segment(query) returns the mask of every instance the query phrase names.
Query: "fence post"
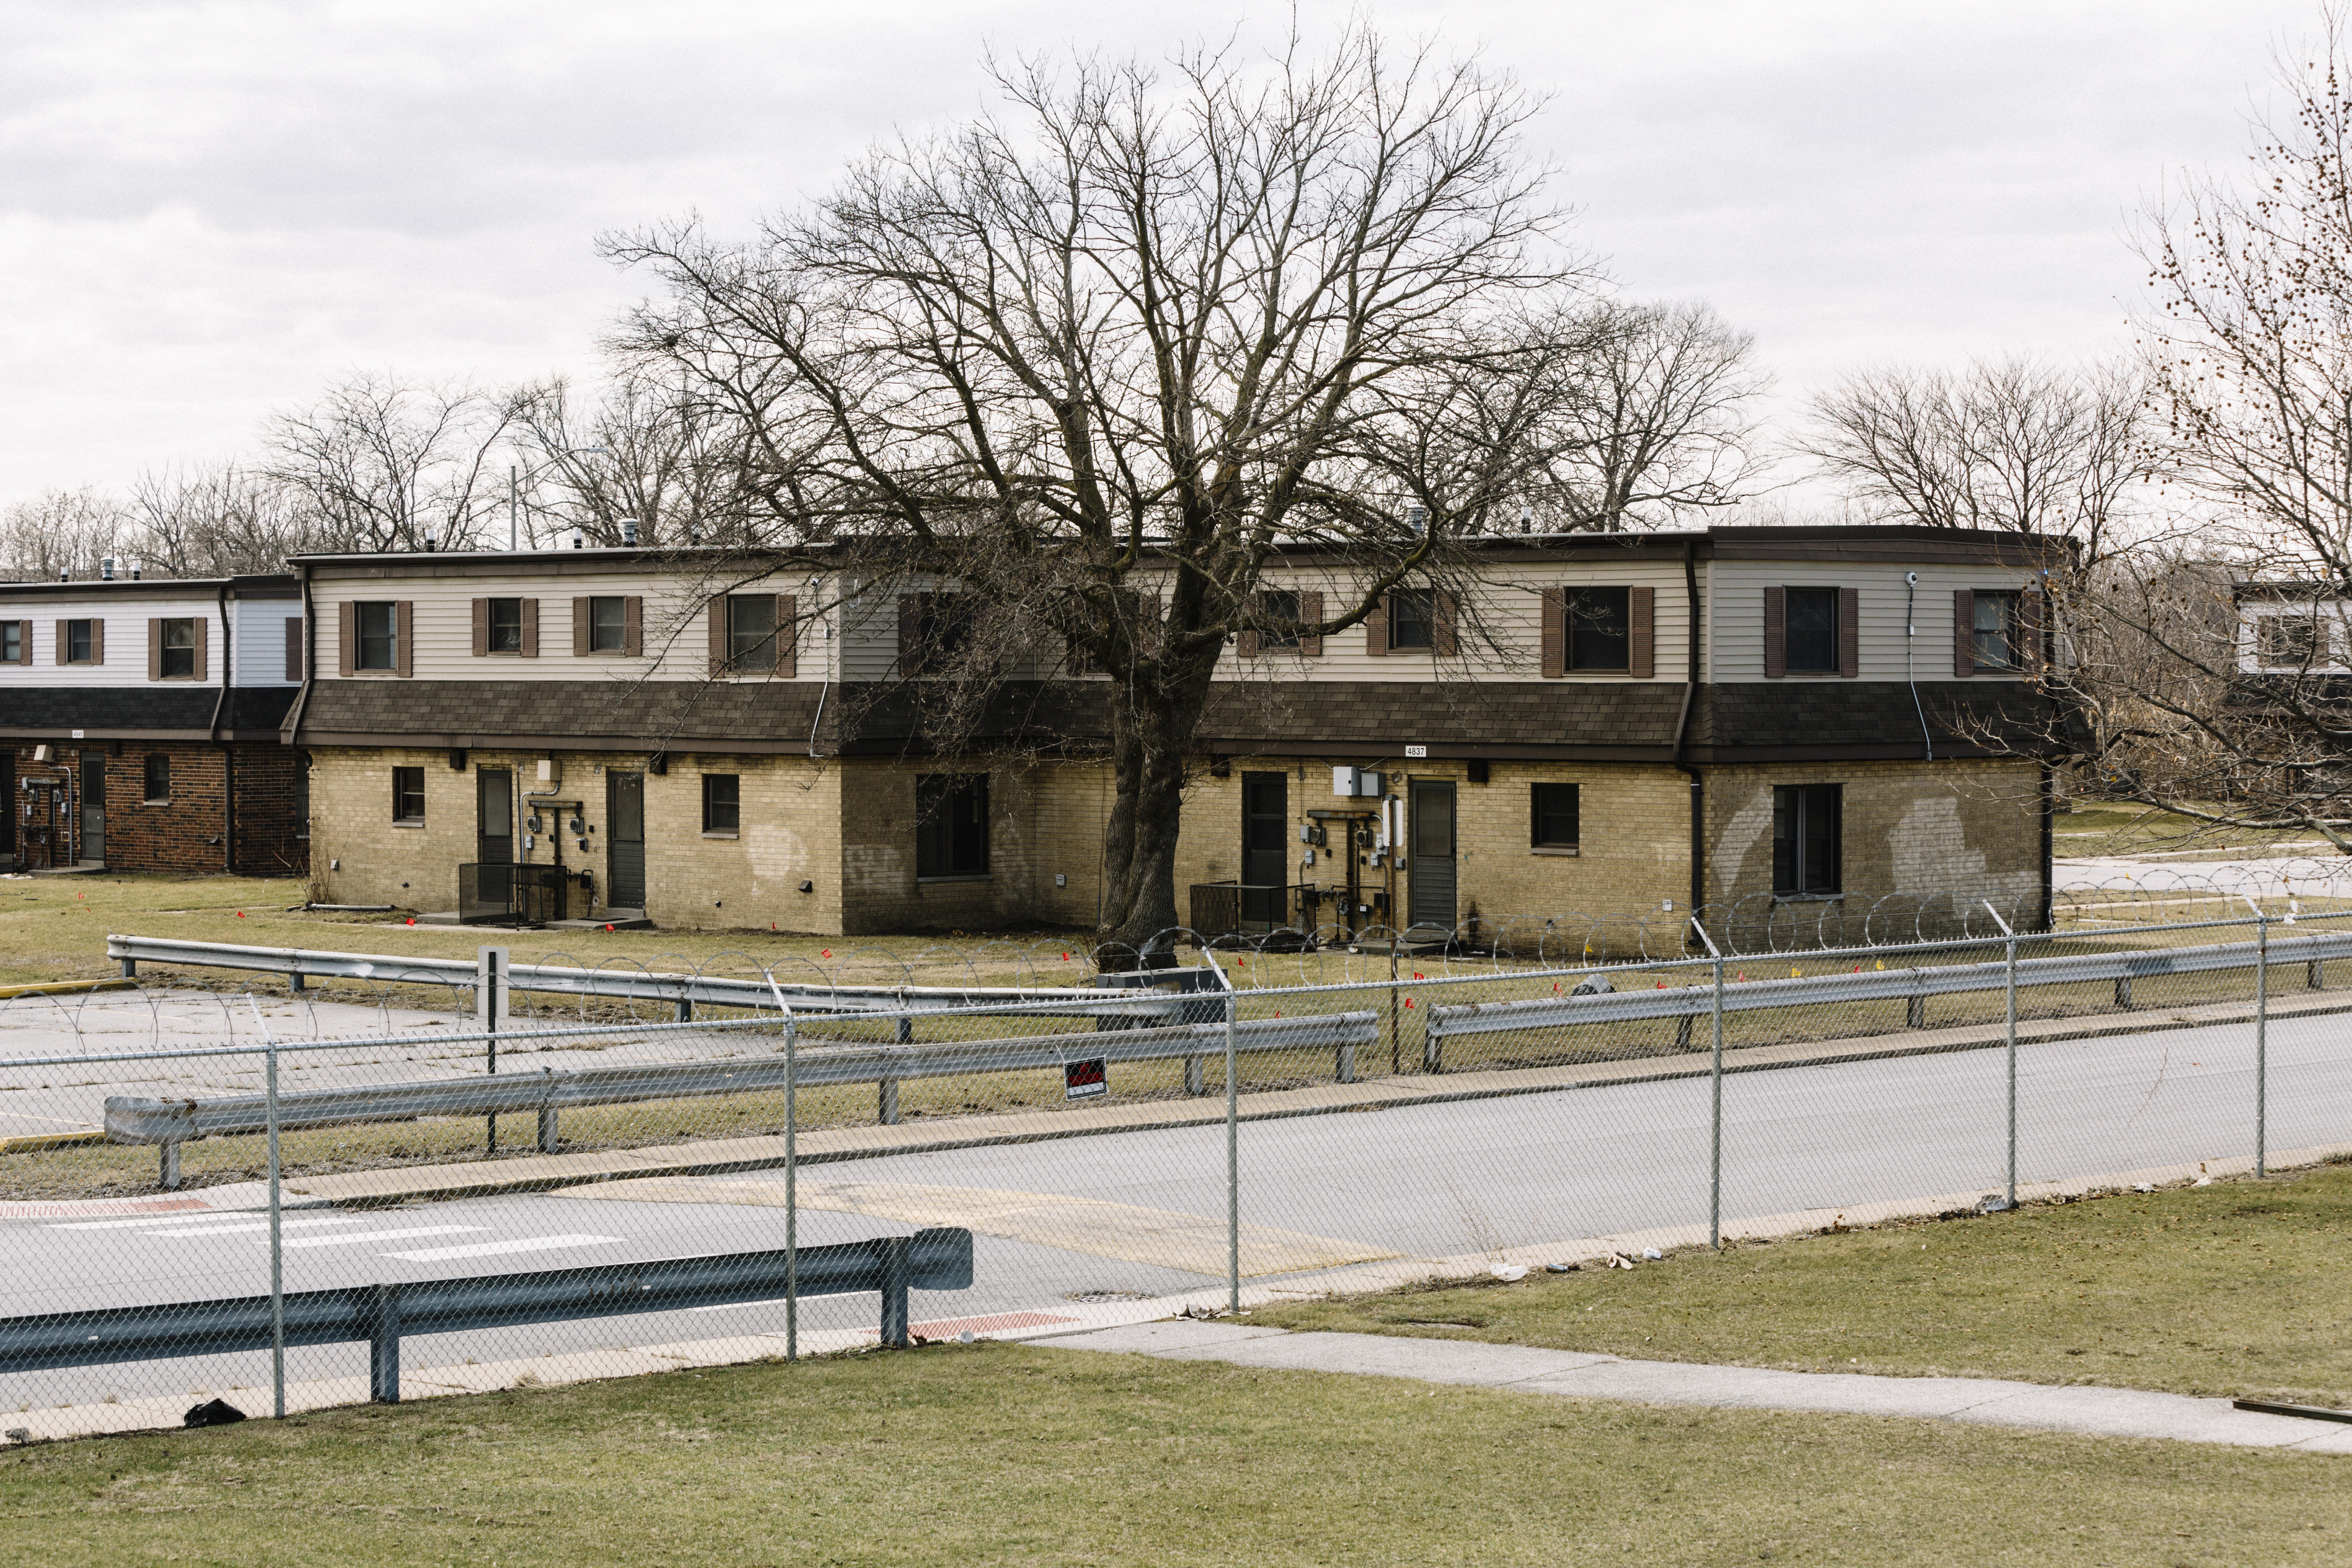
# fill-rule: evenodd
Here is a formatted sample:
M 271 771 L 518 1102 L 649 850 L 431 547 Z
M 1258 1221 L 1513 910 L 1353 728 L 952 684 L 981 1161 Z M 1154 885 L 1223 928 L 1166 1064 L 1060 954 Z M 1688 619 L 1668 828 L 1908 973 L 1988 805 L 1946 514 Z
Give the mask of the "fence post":
M 1238 998 L 1228 979 L 1224 999 L 1228 1215 L 1229 1312 L 1239 1315 L 1239 1292 L 1237 1086 L 1237 1060 L 1236 1039 Z
M 785 1067 L 784 1106 L 786 1115 L 785 1209 L 785 1268 L 786 1361 L 797 1360 L 796 1092 L 796 1017 L 785 1001 L 771 968 L 763 971 L 783 1020 Z
M 508 980 L 509 949 L 486 946 L 478 950 L 477 1007 L 481 1016 L 486 1039 L 487 1073 L 494 1075 L 498 1072 L 497 1051 L 498 1020 Z M 487 1150 L 495 1154 L 498 1145 L 498 1120 L 495 1112 L 487 1118 Z
M 373 1402 L 391 1404 L 399 1403 L 400 1344 L 399 1286 L 381 1282 L 368 1288 L 365 1309 L 370 1336 L 370 1397 Z
M 2017 1097 L 2018 1066 L 2016 1020 L 2017 973 L 2017 938 L 2012 929 L 1988 900 L 1982 902 L 2004 932 L 2006 965 L 2005 1003 L 2007 1130 L 2005 1207 L 2013 1211 L 2017 1203 Z
M 2266 912 L 2250 895 L 2240 894 L 2253 910 L 2258 923 L 2256 977 L 2255 1152 L 2255 1173 L 2258 1179 L 2266 1175 L 2267 966 L 2267 936 L 2269 921 Z
M 880 1342 L 886 1345 L 905 1349 L 910 1343 L 910 1321 L 908 1279 L 911 1237 L 880 1237 L 875 1245 L 880 1256 L 881 1270 Z
M 278 1105 L 278 1080 L 277 1047 L 257 1003 L 249 992 L 247 999 L 265 1039 L 265 1080 L 272 1352 L 273 1414 L 279 1418 L 285 1417 L 284 1312 L 280 1136 Z
M 1696 916 L 1689 922 L 1709 952 L 1713 960 L 1710 1149 L 1709 1246 L 1718 1251 L 1722 1244 L 1721 1214 L 1722 1089 L 1723 1076 L 1725 959 Z

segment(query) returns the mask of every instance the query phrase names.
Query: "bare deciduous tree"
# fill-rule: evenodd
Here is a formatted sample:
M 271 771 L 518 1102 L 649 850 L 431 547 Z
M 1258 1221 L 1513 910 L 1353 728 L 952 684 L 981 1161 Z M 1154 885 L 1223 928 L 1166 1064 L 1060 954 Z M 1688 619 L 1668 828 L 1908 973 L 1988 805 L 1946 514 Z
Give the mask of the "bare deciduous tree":
M 1964 374 L 1895 368 L 1864 371 L 1810 401 L 1811 427 L 1794 445 L 1847 487 L 1863 505 L 1892 519 L 1935 527 L 1991 529 L 2074 540 L 2087 563 L 2099 560 L 2118 542 L 2115 530 L 2134 492 L 2157 468 L 2142 418 L 2147 389 L 2137 373 L 2123 366 L 2064 367 L 2013 358 L 1973 363 Z
M 128 508 L 128 521 L 147 570 L 157 575 L 193 577 L 284 572 L 288 557 L 308 551 L 349 548 L 343 542 L 328 536 L 289 488 L 254 468 L 229 462 L 145 473 L 133 486 Z
M 506 494 L 490 461 L 514 417 L 512 401 L 466 388 L 425 386 L 364 373 L 329 391 L 314 406 L 277 416 L 268 426 L 264 472 L 296 496 L 306 514 L 305 531 L 352 551 L 470 547 L 500 515 Z
M 1060 74 L 1033 64 L 999 72 L 1010 113 L 873 153 L 814 208 L 772 217 L 752 243 L 720 244 L 688 224 L 612 241 L 612 254 L 654 271 L 668 296 L 631 321 L 620 345 L 641 364 L 678 374 L 733 424 L 761 536 L 785 548 L 819 546 L 885 580 L 926 575 L 962 590 L 923 697 L 971 711 L 1021 667 L 1019 651 L 1064 640 L 1106 675 L 1114 788 L 1101 939 L 1135 945 L 1176 923 L 1173 854 L 1192 738 L 1229 635 L 1296 632 L 1255 594 L 1265 563 L 1286 545 L 1312 541 L 1342 554 L 1351 584 L 1307 631 L 1330 635 L 1359 622 L 1398 584 L 1442 580 L 1460 538 L 1491 525 L 1580 445 L 1589 273 L 1559 248 L 1559 222 L 1518 142 L 1535 102 L 1507 81 L 1422 51 L 1399 58 L 1360 29 L 1319 63 L 1294 53 L 1258 68 L 1196 52 L 1164 72 L 1087 58 Z
M 119 502 L 86 487 L 77 490 L 53 490 L 33 500 L 11 504 L 0 515 L 0 568 L 17 580 L 54 581 L 65 574 L 79 577 L 97 576 L 102 558 L 123 556 L 133 531 Z
M 738 493 L 739 447 L 725 416 L 686 390 L 675 376 L 666 383 L 624 374 L 608 384 L 602 398 L 583 409 L 568 384 L 560 379 L 529 389 L 517 399 L 513 437 L 527 472 L 520 521 L 525 545 L 558 542 L 575 529 L 596 546 L 621 545 L 629 522 L 642 545 L 752 543 Z

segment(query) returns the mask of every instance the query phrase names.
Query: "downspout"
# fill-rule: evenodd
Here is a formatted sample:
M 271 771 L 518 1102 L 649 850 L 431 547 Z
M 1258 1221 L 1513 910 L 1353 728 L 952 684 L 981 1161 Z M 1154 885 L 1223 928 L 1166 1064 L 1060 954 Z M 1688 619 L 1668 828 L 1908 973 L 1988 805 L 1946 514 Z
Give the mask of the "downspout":
M 1706 879 L 1706 851 L 1704 821 L 1705 786 L 1701 769 L 1685 760 L 1689 721 L 1702 670 L 1700 599 L 1696 573 L 1696 538 L 1685 540 L 1684 561 L 1686 594 L 1688 664 L 1686 684 L 1676 725 L 1673 765 L 1689 780 L 1689 913 L 1695 921 L 1705 905 Z
M 222 638 L 219 693 L 208 728 L 207 742 L 221 748 L 223 767 L 223 871 L 233 875 L 235 871 L 235 784 L 232 750 L 228 742 L 220 740 L 220 730 L 233 682 L 233 637 L 227 611 L 229 583 L 224 578 L 215 597 Z
M 308 563 L 297 561 L 300 586 L 305 643 L 302 683 L 282 732 L 284 744 L 299 747 L 300 728 L 316 677 L 316 618 L 313 606 L 311 577 Z

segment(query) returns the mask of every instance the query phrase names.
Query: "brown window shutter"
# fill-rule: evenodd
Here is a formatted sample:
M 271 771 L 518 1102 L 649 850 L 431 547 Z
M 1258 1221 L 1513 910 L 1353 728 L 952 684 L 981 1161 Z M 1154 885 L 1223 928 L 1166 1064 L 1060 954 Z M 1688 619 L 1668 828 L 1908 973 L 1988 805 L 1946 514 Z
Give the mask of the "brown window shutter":
M 471 600 L 471 650 L 474 658 L 486 657 L 489 650 L 488 599 L 478 597 Z
M 728 657 L 727 605 L 725 595 L 711 595 L 707 604 L 709 669 L 712 678 L 725 674 Z
M 1318 624 L 1323 617 L 1323 594 L 1319 591 L 1303 590 L 1298 593 L 1298 614 L 1303 624 Z M 1297 651 L 1302 658 L 1320 658 L 1323 652 L 1323 639 L 1320 634 L 1301 632 L 1298 641 Z
M 194 679 L 200 682 L 208 679 L 208 655 L 211 622 L 205 616 L 193 617 L 194 648 Z
M 396 675 L 402 679 L 412 678 L 414 666 L 414 601 L 394 601 Z
M 2038 589 L 2030 589 L 2019 595 L 2017 603 L 2018 625 L 2016 629 L 2018 668 L 2028 672 L 2042 670 L 2045 661 L 2046 601 Z M 2327 662 L 2328 654 L 2323 643 L 2315 656 L 2315 662 Z
M 520 602 L 520 655 L 525 658 L 537 658 L 539 653 L 539 600 L 535 597 L 523 597 Z
M 35 623 L 29 619 L 19 622 L 19 650 L 18 662 L 27 666 L 33 664 L 33 638 Z
M 1973 646 L 1974 591 L 1969 589 L 1957 589 L 1953 595 L 1954 633 L 1954 676 L 1958 679 L 1970 678 L 1974 675 Z
M 1842 587 L 1839 591 L 1838 653 L 1840 677 L 1853 679 L 1858 676 L 1859 659 L 1859 589 Z
M 101 617 L 93 617 L 91 625 L 91 663 L 101 666 L 104 662 L 104 645 L 105 619 Z
M 1439 657 L 1454 657 L 1458 649 L 1456 621 L 1458 604 L 1457 596 L 1450 592 L 1437 591 L 1433 595 L 1433 655 Z
M 902 679 L 919 672 L 919 645 L 920 637 L 920 595 L 899 595 L 898 602 L 898 660 L 896 673 Z
M 1262 647 L 1262 635 L 1256 629 L 1243 629 L 1236 636 L 1236 651 L 1241 658 L 1255 658 L 1260 654 Z M 1246 613 L 1254 616 L 1265 613 L 1264 595 L 1253 593 L 1245 598 Z
M 148 680 L 161 680 L 162 618 L 151 617 L 148 621 Z
M 574 597 L 572 601 L 572 651 L 574 657 L 584 657 L 589 654 L 592 616 L 591 601 L 585 597 Z
M 1785 677 L 1785 592 L 1780 586 L 1768 586 L 1764 591 L 1763 659 L 1764 674 L 1767 679 L 1778 679 Z
M 305 679 L 304 620 L 299 616 L 287 618 L 284 623 L 285 679 L 289 681 L 299 681 Z
M 1654 588 L 1650 586 L 1633 586 L 1628 590 L 1629 606 L 1628 672 L 1633 679 L 1653 679 L 1655 672 Z
M 355 663 L 355 611 L 352 602 L 345 601 L 337 605 L 338 628 L 338 668 L 340 676 L 348 678 L 353 674 Z
M 1382 595 L 1374 601 L 1364 621 L 1366 635 L 1366 655 L 1377 657 L 1385 656 L 1388 651 L 1387 625 L 1387 597 Z
M 631 595 L 624 599 L 624 654 L 632 657 L 640 656 L 642 651 L 642 596 Z
M 777 595 L 775 604 L 775 674 L 782 679 L 796 679 L 796 595 Z
M 54 623 L 56 647 L 54 663 L 61 668 L 68 663 L 68 622 L 61 617 Z
M 1556 586 L 1540 590 L 1539 650 L 1540 676 L 1544 679 L 1563 679 L 1566 671 L 1566 590 Z

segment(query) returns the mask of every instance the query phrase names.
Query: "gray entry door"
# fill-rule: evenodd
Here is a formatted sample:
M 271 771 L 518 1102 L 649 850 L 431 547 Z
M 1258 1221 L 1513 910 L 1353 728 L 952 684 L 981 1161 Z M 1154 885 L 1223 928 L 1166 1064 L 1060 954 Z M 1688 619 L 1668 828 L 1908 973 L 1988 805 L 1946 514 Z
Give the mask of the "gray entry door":
M 105 831 L 107 777 L 106 760 L 103 754 L 86 752 L 81 754 L 80 860 L 93 864 L 105 860 Z
M 606 812 L 608 864 L 605 902 L 608 908 L 643 910 L 646 900 L 644 813 L 644 774 L 640 772 L 612 772 L 607 773 L 608 796 Z
M 485 768 L 478 771 L 478 860 L 483 868 L 478 880 L 478 896 L 485 904 L 511 903 L 511 874 L 495 868 L 513 864 L 515 838 L 514 776 L 511 770 Z
M 1433 926 L 1450 931 L 1456 922 L 1455 785 L 1450 781 L 1415 781 L 1411 784 L 1409 832 L 1410 923 L 1416 926 Z

